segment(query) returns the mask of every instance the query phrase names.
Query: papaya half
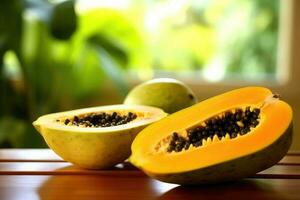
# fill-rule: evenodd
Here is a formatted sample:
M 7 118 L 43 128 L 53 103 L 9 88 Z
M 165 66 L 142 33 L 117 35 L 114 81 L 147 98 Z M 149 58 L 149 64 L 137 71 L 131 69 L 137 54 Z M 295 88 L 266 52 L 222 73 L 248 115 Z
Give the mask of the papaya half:
M 65 160 L 70 162 L 80 167 L 91 169 L 103 169 L 111 167 L 118 163 L 122 162 L 129 157 L 131 144 L 137 133 L 141 131 L 146 126 L 168 115 L 158 108 L 148 106 L 113 105 L 107 106 L 94 107 L 50 114 L 42 116 L 32 123 L 41 134 L 50 148 Z
M 129 160 L 134 165 L 142 170 L 150 176 L 159 180 L 170 183 L 183 184 L 202 184 L 229 181 L 248 177 L 277 163 L 286 153 L 291 145 L 292 135 L 292 109 L 287 103 L 279 99 L 279 96 L 272 93 L 269 89 L 261 87 L 247 87 L 228 92 L 208 99 L 197 104 L 168 116 L 142 130 L 135 139 L 132 144 L 132 154 Z

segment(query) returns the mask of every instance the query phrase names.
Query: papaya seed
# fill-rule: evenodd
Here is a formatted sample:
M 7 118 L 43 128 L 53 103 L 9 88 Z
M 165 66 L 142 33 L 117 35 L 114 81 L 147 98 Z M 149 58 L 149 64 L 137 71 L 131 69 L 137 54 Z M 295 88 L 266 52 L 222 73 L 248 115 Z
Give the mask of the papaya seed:
M 106 127 L 122 125 L 130 122 L 137 118 L 137 114 L 130 112 L 124 115 L 121 115 L 116 112 L 110 113 L 100 112 L 102 113 L 90 113 L 83 116 L 75 116 L 72 118 L 68 118 L 64 120 L 63 121 L 64 125 L 69 125 L 85 127 Z M 56 122 L 60 122 L 59 118 L 58 120 L 57 118 Z
M 67 118 L 64 122 L 65 125 L 69 125 L 67 124 L 71 121 L 68 119 Z
M 203 139 L 205 140 L 209 139 L 212 141 L 215 135 L 220 141 L 225 137 L 226 133 L 229 133 L 229 138 L 232 139 L 236 138 L 239 134 L 241 136 L 246 134 L 251 131 L 250 127 L 255 128 L 259 123 L 260 115 L 260 108 L 253 108 L 248 105 L 245 109 L 237 108 L 233 110 L 227 111 L 216 116 L 210 118 L 206 120 L 202 123 L 186 130 L 186 137 L 184 137 L 180 134 L 176 132 L 173 132 L 170 138 L 167 150 L 170 153 L 174 151 L 176 152 L 180 152 L 183 150 L 188 150 L 191 144 L 195 147 L 199 147 L 203 145 L 202 143 Z

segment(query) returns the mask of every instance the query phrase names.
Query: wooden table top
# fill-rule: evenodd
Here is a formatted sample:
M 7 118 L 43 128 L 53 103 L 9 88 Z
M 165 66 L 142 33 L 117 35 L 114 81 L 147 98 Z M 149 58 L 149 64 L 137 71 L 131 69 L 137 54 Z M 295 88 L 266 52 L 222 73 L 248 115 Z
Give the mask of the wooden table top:
M 276 165 L 247 179 L 235 182 L 212 185 L 206 185 L 190 187 L 164 183 L 147 177 L 144 173 L 138 170 L 128 163 L 122 163 L 109 170 L 86 170 L 78 168 L 69 163 L 62 160 L 49 149 L 2 149 L 0 152 L 0 200 L 33 200 L 40 199 L 44 200 L 53 199 L 57 200 L 62 199 L 99 199 L 103 200 L 108 199 L 120 199 L 125 200 L 130 199 L 134 200 L 155 199 L 163 200 L 200 199 L 210 200 L 211 199 L 265 199 L 279 200 L 294 199 L 300 199 L 300 152 L 290 152 Z

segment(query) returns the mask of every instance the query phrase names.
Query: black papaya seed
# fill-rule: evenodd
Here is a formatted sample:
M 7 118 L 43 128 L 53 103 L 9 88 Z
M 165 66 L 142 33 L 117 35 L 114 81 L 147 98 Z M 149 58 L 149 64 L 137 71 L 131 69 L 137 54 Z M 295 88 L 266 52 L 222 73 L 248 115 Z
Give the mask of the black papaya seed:
M 170 141 L 168 149 L 172 149 L 172 147 L 175 152 L 179 152 L 183 149 L 188 149 L 190 145 L 197 147 L 202 145 L 202 139 L 206 139 L 209 138 L 213 139 L 215 134 L 221 140 L 228 132 L 231 139 L 236 138 L 238 134 L 244 135 L 251 131 L 250 127 L 255 128 L 259 123 L 258 118 L 259 120 L 260 110 L 259 108 L 252 108 L 248 106 L 244 109 L 238 108 L 233 111 L 226 111 L 217 116 L 204 120 L 204 125 L 199 125 L 194 127 L 187 130 L 186 138 L 182 137 L 176 132 L 172 133 L 171 141 Z
M 65 125 L 69 124 L 70 120 L 69 119 L 65 119 L 64 123 Z

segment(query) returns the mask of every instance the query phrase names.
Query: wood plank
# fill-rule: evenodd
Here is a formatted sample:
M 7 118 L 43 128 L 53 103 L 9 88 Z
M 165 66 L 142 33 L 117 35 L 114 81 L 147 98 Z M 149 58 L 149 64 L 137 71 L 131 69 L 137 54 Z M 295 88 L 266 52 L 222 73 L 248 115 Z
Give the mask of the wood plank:
M 298 164 L 297 166 L 291 165 L 275 165 L 251 177 L 254 178 L 273 178 L 279 179 L 277 178 L 286 179 L 300 179 L 300 167 Z
M 35 200 L 44 199 L 42 200 L 54 199 L 58 200 L 63 199 L 73 200 L 74 199 L 102 199 L 100 200 L 115 199 L 130 200 L 135 199 L 144 200 L 157 199 L 161 200 L 204 199 L 208 200 L 217 199 L 228 199 L 232 200 L 239 199 L 248 200 L 246 199 L 265 200 L 299 200 L 300 195 L 299 191 L 300 185 L 300 180 L 282 179 L 248 179 L 241 181 L 223 184 L 209 185 L 204 185 L 196 187 L 188 187 L 165 183 L 154 180 L 145 176 L 122 176 L 118 177 L 100 176 L 68 176 L 64 175 L 58 176 L 6 176 L 4 175 L 0 177 L 0 188 L 1 200 L 21 200 L 26 199 Z
M 287 155 L 277 164 L 282 165 L 299 165 L 300 167 L 300 154 L 299 156 L 295 155 Z
M 300 151 L 297 151 L 293 150 L 295 151 L 290 151 L 286 154 L 289 155 L 293 155 L 300 156 Z
M 44 162 L 42 161 L 49 162 L 64 162 L 61 158 L 50 149 L 1 149 L 0 152 L 0 162 Z
M 69 163 L 63 162 L 23 162 L 2 162 L 0 165 L 0 175 L 67 175 L 107 175 L 111 176 L 114 175 L 138 174 L 143 175 L 143 173 L 135 168 L 130 163 L 126 163 L 120 164 L 111 169 L 105 170 L 87 170 L 76 167 Z M 293 179 L 300 178 L 300 166 L 288 165 L 276 165 L 253 176 L 253 178 L 276 178 Z
M 77 167 L 69 163 L 65 162 L 0 162 L 0 175 L 66 175 L 64 174 L 71 175 L 113 175 L 117 173 L 124 174 L 128 174 L 135 173 L 143 175 L 143 173 L 129 163 L 125 163 L 119 164 L 112 168 L 105 170 L 88 170 Z
M 65 162 L 57 155 L 50 149 L 1 149 L 0 152 L 0 162 Z M 293 151 L 289 153 L 278 163 L 284 165 L 286 164 L 289 165 L 300 165 L 300 152 Z M 299 152 L 299 156 L 298 155 Z

